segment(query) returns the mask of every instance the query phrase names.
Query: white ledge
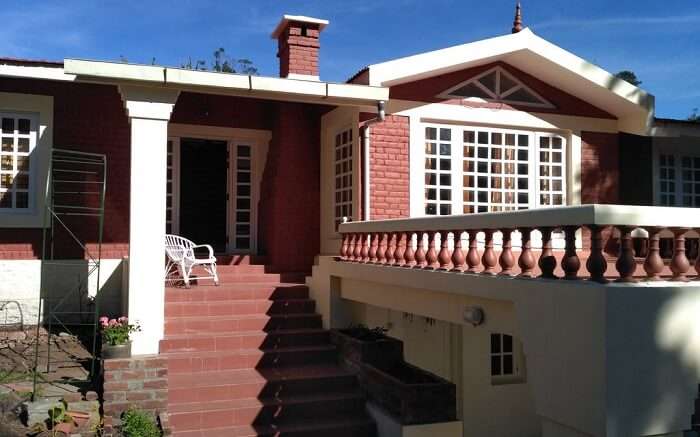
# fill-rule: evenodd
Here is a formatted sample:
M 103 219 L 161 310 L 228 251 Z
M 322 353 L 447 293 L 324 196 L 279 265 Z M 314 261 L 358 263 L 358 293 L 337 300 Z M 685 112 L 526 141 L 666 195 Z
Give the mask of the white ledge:
M 642 206 L 590 204 L 592 205 L 554 207 L 510 212 L 484 213 L 465 215 L 440 216 L 361 222 L 352 222 L 340 224 L 339 229 L 340 233 L 370 232 L 461 230 L 475 229 L 480 230 L 488 229 L 493 230 L 571 226 L 594 225 L 607 226 L 614 225 L 621 226 L 644 227 L 656 226 L 663 227 L 700 228 L 700 215 L 697 208 L 654 207 Z

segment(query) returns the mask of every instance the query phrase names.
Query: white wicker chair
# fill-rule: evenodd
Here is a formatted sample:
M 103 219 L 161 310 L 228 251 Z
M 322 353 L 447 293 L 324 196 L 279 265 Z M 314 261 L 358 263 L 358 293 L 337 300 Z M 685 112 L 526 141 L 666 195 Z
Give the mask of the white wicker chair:
M 165 249 L 167 260 L 165 278 L 165 282 L 172 282 L 182 280 L 189 289 L 193 268 L 200 265 L 208 274 L 208 276 L 202 276 L 196 275 L 194 279 L 213 279 L 216 285 L 219 285 L 219 281 L 216 266 L 216 260 L 212 246 L 207 244 L 201 245 L 196 245 L 191 241 L 183 237 L 169 234 L 165 235 Z M 195 252 L 196 248 L 205 248 L 209 251 L 206 257 L 197 258 Z

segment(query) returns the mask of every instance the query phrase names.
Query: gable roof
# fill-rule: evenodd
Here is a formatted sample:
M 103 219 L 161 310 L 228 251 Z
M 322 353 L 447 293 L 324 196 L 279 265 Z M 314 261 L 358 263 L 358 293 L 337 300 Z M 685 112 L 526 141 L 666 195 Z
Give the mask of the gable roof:
M 616 77 L 599 67 L 557 46 L 534 34 L 530 29 L 526 28 L 519 32 L 401 58 L 369 66 L 369 85 L 393 86 L 500 60 L 528 73 L 549 84 L 580 98 L 620 118 L 645 116 L 648 120 L 654 109 L 654 97 L 638 87 Z

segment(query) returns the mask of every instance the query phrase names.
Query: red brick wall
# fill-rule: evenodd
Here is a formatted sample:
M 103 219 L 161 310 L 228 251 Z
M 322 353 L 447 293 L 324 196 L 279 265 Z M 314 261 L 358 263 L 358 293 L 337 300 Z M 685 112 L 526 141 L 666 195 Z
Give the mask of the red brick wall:
M 128 122 L 117 87 L 92 84 L 79 84 L 19 79 L 0 79 L 0 92 L 23 93 L 54 96 L 54 147 L 107 154 L 107 186 L 104 234 L 103 257 L 120 257 L 127 254 L 129 215 L 129 187 L 130 135 Z M 31 259 L 40 257 L 42 234 L 40 229 L 0 229 L 0 259 Z M 79 236 L 91 244 L 95 243 L 97 220 L 73 220 L 66 218 L 69 222 L 73 221 Z M 57 254 L 72 257 L 83 258 L 83 253 L 64 232 L 57 236 Z
M 278 39 L 278 55 L 280 62 L 280 77 L 286 77 L 290 74 L 297 74 L 304 75 L 319 76 L 319 69 L 318 62 L 320 46 L 319 38 L 320 34 L 319 26 L 314 24 L 306 24 L 291 22 L 288 26 L 280 35 Z
M 439 102 L 469 106 L 481 106 L 500 109 L 522 110 L 530 112 L 553 113 L 600 118 L 614 119 L 614 116 L 580 99 L 554 87 L 508 64 L 500 62 L 484 65 L 391 87 L 390 92 L 390 98 L 428 102 Z M 497 65 L 502 67 L 555 106 L 555 109 L 537 108 L 499 103 L 481 103 L 465 102 L 461 100 L 445 100 L 435 97 L 449 88 L 469 79 Z
M 581 204 L 600 203 L 614 204 L 619 202 L 619 143 L 617 134 L 592 132 L 582 132 L 581 166 Z
M 383 122 L 370 125 L 370 219 L 375 220 L 410 217 L 409 203 L 409 188 L 410 184 L 409 169 L 409 117 L 389 115 Z
M 259 242 L 270 265 L 277 271 L 309 271 L 314 259 L 320 249 L 320 115 L 324 109 L 310 105 L 287 103 L 279 103 L 276 108 L 271 142 L 266 165 L 263 175 L 261 190 L 259 226 Z
M 171 123 L 177 123 L 251 129 L 270 130 L 272 125 L 271 120 L 273 115 L 274 103 L 269 101 L 239 97 L 202 94 L 183 92 L 179 96 L 171 117 Z

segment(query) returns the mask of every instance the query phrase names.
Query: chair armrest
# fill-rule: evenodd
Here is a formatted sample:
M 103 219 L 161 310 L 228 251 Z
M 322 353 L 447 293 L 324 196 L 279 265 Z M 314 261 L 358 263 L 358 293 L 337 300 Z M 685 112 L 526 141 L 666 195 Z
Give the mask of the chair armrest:
M 214 258 L 214 251 L 212 246 L 208 244 L 204 244 L 200 245 L 195 245 L 190 248 L 193 250 L 193 256 L 194 254 L 194 249 L 201 248 L 205 248 L 208 250 L 209 254 L 209 258 Z

